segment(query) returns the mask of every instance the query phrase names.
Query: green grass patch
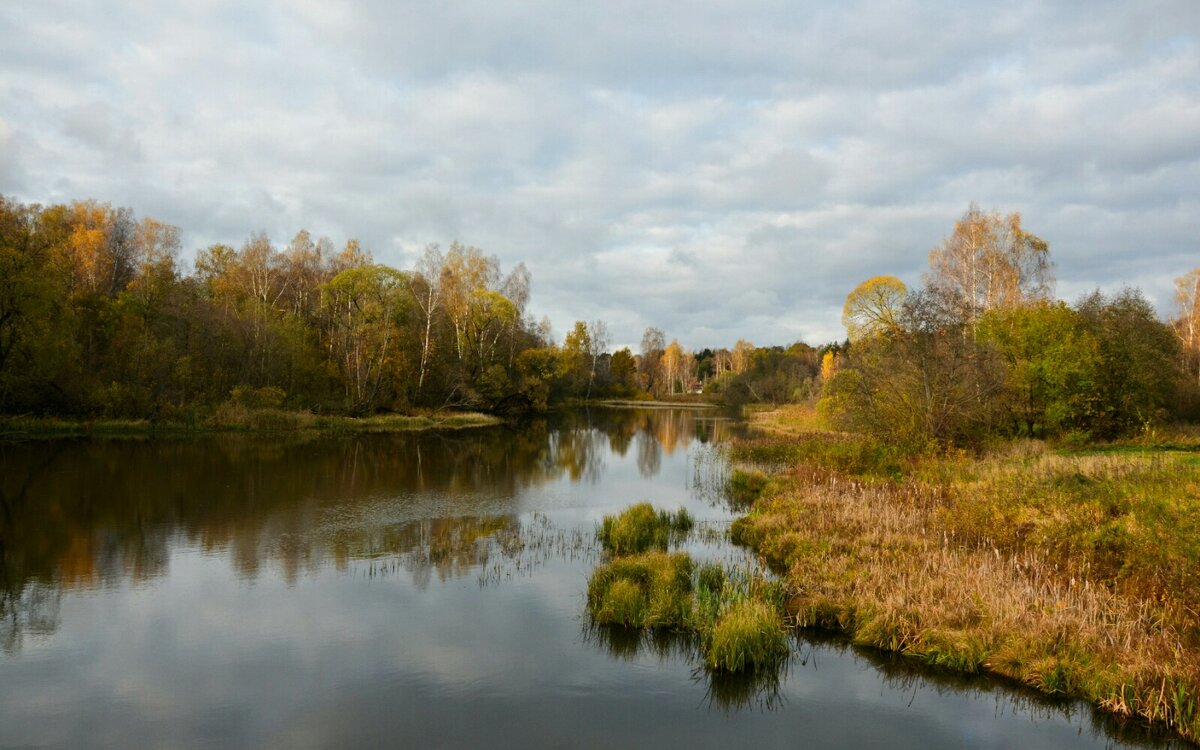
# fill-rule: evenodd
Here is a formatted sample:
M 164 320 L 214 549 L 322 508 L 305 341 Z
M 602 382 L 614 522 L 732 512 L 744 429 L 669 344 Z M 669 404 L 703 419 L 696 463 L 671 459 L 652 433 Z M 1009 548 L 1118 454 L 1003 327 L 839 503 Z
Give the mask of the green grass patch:
M 789 654 L 790 650 L 778 610 L 766 601 L 747 598 L 735 601 L 720 614 L 706 638 L 706 663 L 711 669 L 732 672 L 773 668 Z
M 767 486 L 769 479 L 767 475 L 761 471 L 742 469 L 734 469 L 729 477 L 728 490 L 730 502 L 736 507 L 747 507 L 760 497 Z
M 727 569 L 713 562 L 697 566 L 686 553 L 650 552 L 611 559 L 594 570 L 588 582 L 587 605 L 594 625 L 682 632 L 696 635 L 705 664 L 712 670 L 734 672 L 776 668 L 789 653 L 786 625 L 783 585 L 747 570 Z
M 748 568 L 728 568 L 712 562 L 696 565 L 687 553 L 664 551 L 669 542 L 690 530 L 693 522 L 684 510 L 674 514 L 654 510 L 648 503 L 640 503 L 615 516 L 607 516 L 597 534 L 612 557 L 594 569 L 587 585 L 587 609 L 595 625 L 694 634 L 707 668 L 720 672 L 742 672 L 779 667 L 790 651 L 787 641 L 784 585 Z
M 596 568 L 589 579 L 587 596 L 588 608 L 595 623 L 605 625 L 618 625 L 639 628 L 660 628 L 681 629 L 689 621 L 692 604 L 692 583 L 693 564 L 690 556 L 685 553 L 650 552 L 638 555 L 617 558 Z
M 637 503 L 616 516 L 605 516 L 598 532 L 598 537 L 604 548 L 613 555 L 623 555 L 640 553 L 655 549 L 665 551 L 669 546 L 683 541 L 695 524 L 691 516 L 684 508 L 674 513 L 663 510 L 656 510 L 650 503 Z

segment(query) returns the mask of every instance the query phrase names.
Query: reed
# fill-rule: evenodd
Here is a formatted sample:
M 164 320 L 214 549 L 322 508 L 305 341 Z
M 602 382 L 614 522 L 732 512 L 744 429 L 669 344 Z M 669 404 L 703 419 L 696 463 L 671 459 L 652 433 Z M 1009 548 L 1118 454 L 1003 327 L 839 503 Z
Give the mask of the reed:
M 716 619 L 711 630 L 705 634 L 706 663 L 711 669 L 730 672 L 738 672 L 772 668 L 778 665 L 791 652 L 778 610 L 765 601 L 751 598 L 745 598 L 733 602 Z
M 695 636 L 706 668 L 721 672 L 739 672 L 778 668 L 790 652 L 785 625 L 785 589 L 781 584 L 748 567 L 734 568 L 711 562 L 696 565 L 687 553 L 666 553 L 668 542 L 681 542 L 693 525 L 685 510 L 674 514 L 655 511 L 647 502 L 632 506 L 617 516 L 608 516 L 596 534 L 611 556 L 593 570 L 588 582 L 587 605 L 593 624 L 655 631 L 672 631 Z
M 909 458 L 900 478 L 881 478 L 873 461 L 860 462 L 858 474 L 841 468 L 840 456 L 877 456 L 878 447 L 828 449 L 850 439 L 832 435 L 818 447 L 752 445 L 752 454 L 791 452 L 794 460 L 771 475 L 770 489 L 732 529 L 734 539 L 757 549 L 797 592 L 787 606 L 801 625 L 839 629 L 858 642 L 965 672 L 990 672 L 1017 679 L 1046 693 L 1084 698 L 1113 713 L 1159 722 L 1190 738 L 1200 737 L 1196 705 L 1200 687 L 1200 471 L 1193 454 L 1150 450 L 1062 454 L 1036 443 L 1011 445 L 982 456 L 955 454 Z
M 589 579 L 587 595 L 588 608 L 595 623 L 605 625 L 619 625 L 627 627 L 681 629 L 690 619 L 693 585 L 693 564 L 689 555 L 681 553 L 649 552 L 615 559 L 596 567 Z
M 682 508 L 676 512 L 656 511 L 651 504 L 643 502 L 634 505 L 615 516 L 605 516 L 597 535 L 605 549 L 616 556 L 645 552 L 653 549 L 664 551 L 672 544 L 683 540 L 694 526 L 694 522 L 687 510 Z

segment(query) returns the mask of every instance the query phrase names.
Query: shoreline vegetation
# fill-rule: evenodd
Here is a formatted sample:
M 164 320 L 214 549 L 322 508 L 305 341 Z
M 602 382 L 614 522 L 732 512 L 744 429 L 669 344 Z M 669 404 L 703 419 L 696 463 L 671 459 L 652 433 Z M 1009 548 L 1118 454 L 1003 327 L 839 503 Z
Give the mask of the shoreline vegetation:
M 382 414 L 365 417 L 322 415 L 278 409 L 242 409 L 235 412 L 221 411 L 208 418 L 191 421 L 156 421 L 145 419 L 68 419 L 53 417 L 11 416 L 0 417 L 0 441 L 78 437 L 154 437 L 230 433 L 266 434 L 295 432 L 362 433 L 381 433 L 432 430 L 450 430 L 492 426 L 504 423 L 499 417 L 477 412 L 427 412 L 408 414 Z
M 107 418 L 81 418 L 23 415 L 0 415 L 0 441 L 70 437 L 111 437 L 126 436 L 149 437 L 227 433 L 247 433 L 251 434 L 293 432 L 363 433 L 384 433 L 429 430 L 448 430 L 495 426 L 507 423 L 503 416 L 475 411 L 419 410 L 409 414 L 385 413 L 359 417 L 275 408 L 256 408 L 234 403 L 225 403 L 209 416 L 189 419 Z M 674 401 L 654 399 L 599 399 L 571 401 L 559 406 L 567 408 L 587 407 L 649 409 L 685 408 L 698 409 L 720 408 L 723 404 L 713 401 Z
M 1103 711 L 1165 727 L 1194 742 L 1200 739 L 1200 458 L 1200 437 L 1185 431 L 1159 433 L 1119 442 L 1081 446 L 1024 439 L 974 451 L 946 450 L 906 455 L 880 439 L 827 430 L 812 407 L 789 406 L 750 415 L 759 434 L 732 443 L 731 493 L 749 509 L 732 527 L 733 540 L 758 552 L 789 588 L 788 613 L 797 626 L 842 632 L 856 644 L 898 653 L 923 663 L 968 673 L 988 673 L 1017 681 L 1051 696 L 1084 699 Z
M 606 556 L 588 577 L 587 608 L 594 626 L 677 634 L 689 639 L 707 670 L 716 673 L 768 676 L 776 674 L 790 652 L 785 624 L 784 587 L 755 571 L 724 566 L 720 563 L 695 561 L 688 552 L 669 550 L 685 541 L 695 523 L 684 508 L 676 512 L 655 509 L 649 502 L 634 504 L 616 516 L 605 516 L 597 534 Z
M 590 407 L 594 406 L 620 408 L 679 408 L 708 409 L 719 408 L 723 406 L 723 402 L 707 398 L 698 398 L 686 400 L 676 400 L 648 398 L 644 400 L 634 399 L 608 399 L 574 402 L 568 405 Z

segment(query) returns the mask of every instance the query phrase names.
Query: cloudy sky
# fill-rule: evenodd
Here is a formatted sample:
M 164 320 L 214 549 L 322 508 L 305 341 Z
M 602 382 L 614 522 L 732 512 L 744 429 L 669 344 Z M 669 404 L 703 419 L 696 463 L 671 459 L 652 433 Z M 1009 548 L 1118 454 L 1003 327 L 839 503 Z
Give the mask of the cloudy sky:
M 523 260 L 534 275 L 533 312 L 549 315 L 560 337 L 574 319 L 605 319 L 619 344 L 637 344 L 646 325 L 657 325 L 686 346 L 728 345 L 741 336 L 762 344 L 840 339 L 840 308 L 846 293 L 865 277 L 889 272 L 917 284 L 932 248 L 970 204 L 1022 213 L 1026 227 L 1048 241 L 1058 265 L 1058 294 L 1070 301 L 1089 289 L 1139 285 L 1164 313 L 1170 312 L 1173 277 L 1200 264 L 1200 1 L 1040 2 L 840 2 L 721 0 L 695 3 L 591 2 L 240 0 L 10 0 L 0 4 L 0 192 L 31 203 L 96 198 L 182 227 L 187 255 L 215 241 L 237 244 L 259 229 L 283 245 L 302 227 L 339 243 L 356 236 L 383 262 L 407 268 L 426 243 L 459 240 L 498 256 L 506 269 Z

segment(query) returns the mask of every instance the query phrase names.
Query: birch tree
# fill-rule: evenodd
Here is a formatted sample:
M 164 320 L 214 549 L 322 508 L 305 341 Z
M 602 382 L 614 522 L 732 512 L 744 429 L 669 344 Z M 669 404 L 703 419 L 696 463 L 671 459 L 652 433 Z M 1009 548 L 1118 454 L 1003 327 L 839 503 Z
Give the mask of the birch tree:
M 872 336 L 896 331 L 900 328 L 899 318 L 907 290 L 903 282 L 894 276 L 878 276 L 865 280 L 847 296 L 842 313 L 842 322 L 851 341 L 857 341 Z
M 590 399 L 593 385 L 596 377 L 597 364 L 609 345 L 609 337 L 606 323 L 601 320 L 594 320 L 587 325 L 588 343 L 588 354 L 590 365 L 586 398 Z
M 1003 216 L 997 210 L 986 214 L 973 203 L 955 226 L 953 233 L 930 252 L 929 286 L 950 300 L 957 313 L 973 333 L 981 315 L 988 310 L 1014 307 L 1040 300 L 1050 300 L 1054 287 L 1053 268 L 1046 242 L 1022 228 L 1020 213 L 1013 213 Z
M 421 313 L 422 345 L 418 376 L 417 393 L 422 391 L 428 371 L 433 344 L 433 332 L 434 322 L 442 303 L 442 284 L 444 261 L 440 248 L 435 244 L 429 244 L 416 264 L 416 271 L 410 278 L 410 290 Z
M 1177 311 L 1175 326 L 1189 371 L 1200 384 L 1200 268 L 1196 268 L 1175 279 Z

